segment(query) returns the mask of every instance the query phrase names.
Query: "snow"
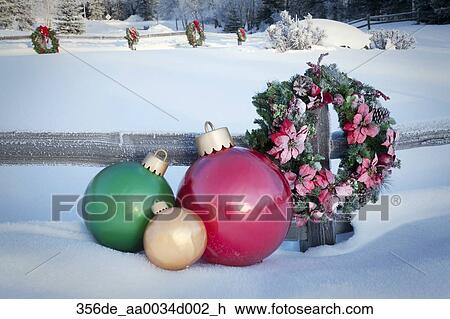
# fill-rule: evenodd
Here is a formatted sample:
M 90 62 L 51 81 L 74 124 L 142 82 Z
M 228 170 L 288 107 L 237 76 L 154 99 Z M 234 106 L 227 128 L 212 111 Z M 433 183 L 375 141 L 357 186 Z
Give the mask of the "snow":
M 304 254 L 298 253 L 297 242 L 286 242 L 261 264 L 243 268 L 216 266 L 199 263 L 187 270 L 179 272 L 163 271 L 148 263 L 144 255 L 121 253 L 96 244 L 73 209 L 62 214 L 62 222 L 51 222 L 51 194 L 82 194 L 88 182 L 102 168 L 63 166 L 0 166 L 1 187 L 0 196 L 0 297 L 141 297 L 183 297 L 256 298 L 393 297 L 450 298 L 450 277 L 445 275 L 450 267 L 450 160 L 450 145 L 399 151 L 403 169 L 395 170 L 385 195 L 400 195 L 400 206 L 390 205 L 389 221 L 381 221 L 378 213 L 368 212 L 368 221 L 354 220 L 355 234 L 340 235 L 338 245 L 313 248 Z M 404 51 L 388 51 L 335 48 L 347 34 L 353 44 L 362 39 L 355 30 L 340 25 L 332 37 L 334 42 L 312 50 L 281 53 L 268 49 L 264 33 L 251 34 L 242 47 L 237 47 L 236 35 L 207 32 L 207 46 L 195 49 L 189 47 L 184 36 L 142 39 L 135 52 L 129 51 L 125 40 L 61 40 L 62 54 L 44 56 L 36 55 L 27 41 L 0 41 L 0 131 L 55 131 L 78 132 L 86 131 L 155 132 L 199 132 L 205 120 L 210 120 L 218 126 L 228 126 L 233 133 L 241 133 L 250 128 L 256 115 L 250 99 L 257 92 L 263 90 L 267 81 L 288 79 L 293 73 L 303 73 L 307 61 L 315 61 L 322 52 L 331 52 L 323 63 L 335 63 L 353 76 L 382 90 L 391 97 L 389 107 L 400 126 L 426 121 L 449 124 L 450 80 L 446 72 L 450 67 L 449 25 L 424 27 L 404 22 L 382 27 L 416 33 L 417 49 Z M 144 21 L 92 21 L 86 26 L 89 34 L 123 35 L 127 26 L 149 27 L 148 33 L 174 30 L 173 21 L 150 25 Z M 166 178 L 175 190 L 187 167 L 170 167 Z M 179 120 L 174 120 L 111 80 L 108 76 L 174 115 Z M 337 129 L 337 120 L 332 112 L 332 130 Z M 417 124 L 417 130 L 423 129 L 425 124 Z M 33 270 L 38 265 L 51 257 L 48 262 Z M 332 161 L 335 170 L 339 161 Z
M 358 250 L 326 257 L 313 254 L 316 250 L 303 254 L 291 250 L 285 245 L 261 264 L 242 268 L 215 266 L 199 263 L 184 271 L 172 272 L 161 270 L 150 264 L 143 254 L 121 253 L 96 244 L 83 226 L 78 223 L 38 223 L 0 224 L 0 234 L 2 263 L 0 267 L 0 297 L 117 298 L 198 298 L 202 297 L 215 298 L 347 298 L 394 297 L 398 298 L 425 297 L 450 297 L 450 276 L 445 276 L 450 266 L 450 252 L 449 239 L 450 215 L 433 218 L 426 215 L 428 209 L 417 211 L 422 214 L 422 221 L 401 225 L 394 231 L 384 233 Z M 53 256 L 49 262 L 33 271 L 34 267 Z M 333 248 L 339 250 L 340 244 Z
M 312 19 L 313 26 L 324 30 L 326 34 L 326 38 L 321 41 L 321 45 L 325 47 L 339 47 L 343 46 L 355 49 L 361 49 L 370 45 L 370 34 L 364 32 L 353 26 L 341 22 L 325 19 Z M 305 20 L 301 20 L 302 24 L 306 25 Z
M 306 254 L 299 254 L 297 242 L 286 242 L 271 256 L 261 264 L 250 267 L 236 268 L 198 264 L 187 270 L 174 273 L 161 270 L 148 263 L 144 255 L 121 253 L 96 244 L 74 211 L 62 214 L 64 222 L 50 222 L 50 194 L 80 194 L 100 168 L 54 166 L 56 167 L 8 166 L 0 167 L 0 173 L 7 185 L 0 195 L 0 200 L 3 204 L 0 227 L 0 258 L 0 297 L 72 297 L 77 298 L 130 297 L 151 298 L 196 297 L 245 298 L 306 297 L 311 298 L 338 297 L 342 298 L 437 297 L 450 297 L 450 281 L 448 276 L 442 276 L 450 266 L 450 196 L 450 164 L 448 157 L 450 145 L 409 150 L 398 152 L 404 164 L 402 169 L 395 171 L 392 186 L 385 194 L 401 196 L 401 206 L 390 206 L 389 222 L 381 221 L 379 214 L 369 212 L 367 221 L 354 220 L 355 234 L 351 238 L 336 245 L 310 249 Z M 182 167 L 170 167 L 167 173 L 168 182 L 175 190 L 186 168 Z M 61 251 L 61 253 L 41 268 L 29 274 L 25 274 L 43 261 Z M 429 166 L 426 159 L 435 158 L 433 167 Z M 149 290 L 148 282 L 159 288 Z M 400 260 L 407 260 L 413 267 Z
M 145 132 L 154 131 L 197 132 L 201 130 L 203 121 L 208 119 L 219 125 L 228 125 L 233 133 L 242 133 L 251 126 L 256 114 L 250 100 L 255 93 L 264 89 L 267 81 L 287 79 L 295 73 L 304 72 L 307 61 L 316 61 L 321 52 L 331 52 L 323 63 L 337 63 L 342 70 L 349 71 L 357 68 L 351 75 L 380 89 L 391 97 L 391 101 L 386 103 L 399 123 L 449 118 L 450 84 L 445 70 L 450 69 L 450 60 L 448 56 L 450 45 L 444 36 L 431 40 L 433 34 L 443 35 L 450 34 L 450 26 L 427 26 L 415 34 L 418 42 L 416 49 L 401 51 L 355 50 L 340 48 L 329 50 L 321 49 L 281 53 L 264 48 L 265 39 L 263 34 L 251 34 L 242 47 L 237 47 L 236 35 L 207 33 L 207 47 L 193 49 L 188 46 L 184 36 L 141 39 L 136 52 L 129 51 L 125 40 L 61 40 L 62 47 L 101 71 L 175 116 L 179 121 L 174 120 L 66 52 L 55 55 L 39 56 L 34 53 L 29 43 L 22 41 L 0 41 L 0 69 L 10 76 L 0 78 L 2 88 L 0 116 L 3 120 L 0 124 L 0 130 L 63 131 L 132 131 Z M 52 89 L 52 98 L 36 99 L 42 93 L 36 84 L 37 80 L 45 81 Z M 404 29 L 417 30 L 419 26 L 409 25 Z M 30 94 L 18 94 L 13 88 L 17 88 Z M 424 105 L 430 106 L 425 112 Z
M 154 33 L 162 33 L 173 32 L 174 30 L 168 26 L 166 22 L 162 21 L 159 23 L 152 21 L 144 21 L 138 16 L 130 16 L 130 18 L 125 21 L 113 20 L 104 21 L 86 20 L 86 32 L 82 35 L 86 36 L 99 35 L 104 35 L 125 36 L 126 28 L 135 27 L 139 32 L 142 35 Z
M 144 19 L 138 15 L 132 15 L 125 20 L 127 22 L 140 22 L 144 21 Z

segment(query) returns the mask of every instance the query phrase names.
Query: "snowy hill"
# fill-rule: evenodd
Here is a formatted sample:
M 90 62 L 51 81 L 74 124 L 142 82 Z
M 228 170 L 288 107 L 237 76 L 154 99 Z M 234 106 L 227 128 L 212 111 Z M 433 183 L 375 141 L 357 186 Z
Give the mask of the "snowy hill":
M 321 45 L 325 47 L 333 48 L 338 47 L 347 47 L 355 49 L 362 49 L 369 46 L 370 42 L 370 34 L 366 33 L 355 27 L 348 24 L 336 21 L 324 19 L 312 19 L 313 26 L 325 31 L 326 37 L 321 41 Z M 301 24 L 305 26 L 307 21 L 303 20 L 302 19 Z

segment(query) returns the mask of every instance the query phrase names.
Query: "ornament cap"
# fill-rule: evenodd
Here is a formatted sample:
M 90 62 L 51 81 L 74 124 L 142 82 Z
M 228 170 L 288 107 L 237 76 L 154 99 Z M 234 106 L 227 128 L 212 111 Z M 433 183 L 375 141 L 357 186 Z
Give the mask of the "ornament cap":
M 170 208 L 170 207 L 166 202 L 162 201 L 157 201 L 152 205 L 151 209 L 154 214 L 158 214 L 165 210 Z
M 142 162 L 142 165 L 147 169 L 155 174 L 163 177 L 169 165 L 169 161 L 167 160 L 168 156 L 167 151 L 163 149 L 159 149 L 154 153 L 150 153 L 146 156 Z M 163 158 L 161 158 L 157 155 L 162 154 L 163 154 Z
M 209 155 L 215 151 L 219 151 L 223 148 L 229 148 L 234 146 L 235 144 L 231 135 L 228 128 L 224 127 L 215 129 L 214 125 L 210 121 L 206 121 L 204 127 L 205 133 L 197 136 L 195 140 L 198 153 L 201 156 Z

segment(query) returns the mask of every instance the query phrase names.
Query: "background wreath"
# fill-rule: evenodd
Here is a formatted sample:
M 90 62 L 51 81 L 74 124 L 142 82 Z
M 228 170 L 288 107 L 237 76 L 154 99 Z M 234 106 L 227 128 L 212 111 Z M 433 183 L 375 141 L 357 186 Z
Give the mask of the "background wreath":
M 44 54 L 59 53 L 59 41 L 56 36 L 56 32 L 46 26 L 40 26 L 35 29 L 36 30 L 32 33 L 31 38 L 34 50 L 39 54 Z M 51 44 L 50 48 L 46 47 L 50 40 Z
M 187 27 L 186 28 L 186 34 L 189 44 L 194 47 L 201 46 L 202 46 L 204 42 L 206 39 L 203 28 L 201 26 L 198 20 L 194 20 L 193 22 L 189 23 Z
M 254 120 L 259 128 L 246 133 L 246 142 L 258 151 L 268 154 L 284 172 L 293 192 L 294 211 L 298 226 L 302 226 L 309 220 L 316 223 L 328 221 L 332 216 L 339 204 L 344 213 L 350 213 L 365 205 L 370 201 L 376 201 L 382 188 L 386 185 L 392 168 L 400 166 L 400 161 L 396 158 L 394 146 L 396 134 L 392 126 L 395 122 L 387 109 L 381 106 L 380 99 L 389 100 L 381 91 L 349 77 L 338 69 L 335 64 L 321 66 L 321 61 L 326 54 L 322 54 L 316 64 L 308 63 L 309 68 L 304 75 L 296 75 L 288 81 L 278 82 L 269 82 L 265 91 L 254 96 L 253 103 L 261 118 Z M 316 133 L 317 116 L 315 111 L 329 104 L 332 104 L 338 115 L 340 128 L 344 131 L 348 145 L 348 149 L 341 161 L 336 175 L 321 166 L 322 156 L 314 152 L 310 140 Z
M 240 27 L 237 31 L 238 42 L 245 42 L 247 38 L 247 36 L 244 28 Z
M 135 46 L 139 43 L 140 35 L 138 31 L 133 27 L 129 27 L 131 28 L 126 28 L 126 34 L 125 39 L 127 40 L 129 48 L 132 50 L 136 50 L 136 48 Z

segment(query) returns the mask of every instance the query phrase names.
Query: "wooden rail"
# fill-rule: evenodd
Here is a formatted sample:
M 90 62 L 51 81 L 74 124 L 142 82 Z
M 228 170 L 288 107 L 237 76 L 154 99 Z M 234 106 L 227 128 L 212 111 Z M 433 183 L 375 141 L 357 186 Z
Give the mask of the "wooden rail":
M 91 40 L 125 40 L 124 36 L 112 35 L 77 35 L 59 34 L 56 36 L 60 39 L 70 39 Z M 139 37 L 142 38 L 148 38 L 165 37 L 183 35 L 186 33 L 183 31 L 173 31 L 175 32 L 159 33 L 154 33 L 144 34 Z M 32 35 L 16 35 L 14 36 L 0 36 L 0 40 L 30 40 Z
M 57 164 L 70 165 L 104 166 L 121 161 L 140 161 L 148 152 L 161 148 L 167 149 L 170 155 L 172 165 L 179 166 L 189 166 L 197 157 L 194 138 L 198 133 L 174 134 L 158 134 L 148 133 L 144 134 L 111 132 L 103 133 L 26 132 L 0 132 L 0 165 L 27 165 L 36 164 L 53 165 Z M 397 149 L 401 150 L 419 147 L 450 144 L 450 121 L 441 121 L 437 123 L 426 123 L 398 127 Z M 336 159 L 342 157 L 346 149 L 346 142 L 342 132 L 335 132 L 331 135 L 330 144 L 330 159 Z M 235 137 L 237 144 L 245 146 L 242 135 Z
M 415 10 L 410 12 L 406 12 L 390 14 L 380 15 L 376 15 L 374 16 L 368 15 L 365 17 L 355 20 L 348 22 L 349 25 L 354 25 L 358 28 L 363 28 L 367 27 L 369 31 L 372 25 L 382 24 L 394 22 L 409 21 L 416 21 L 418 18 L 418 14 Z M 366 22 L 360 25 L 355 25 L 360 23 L 362 22 Z

